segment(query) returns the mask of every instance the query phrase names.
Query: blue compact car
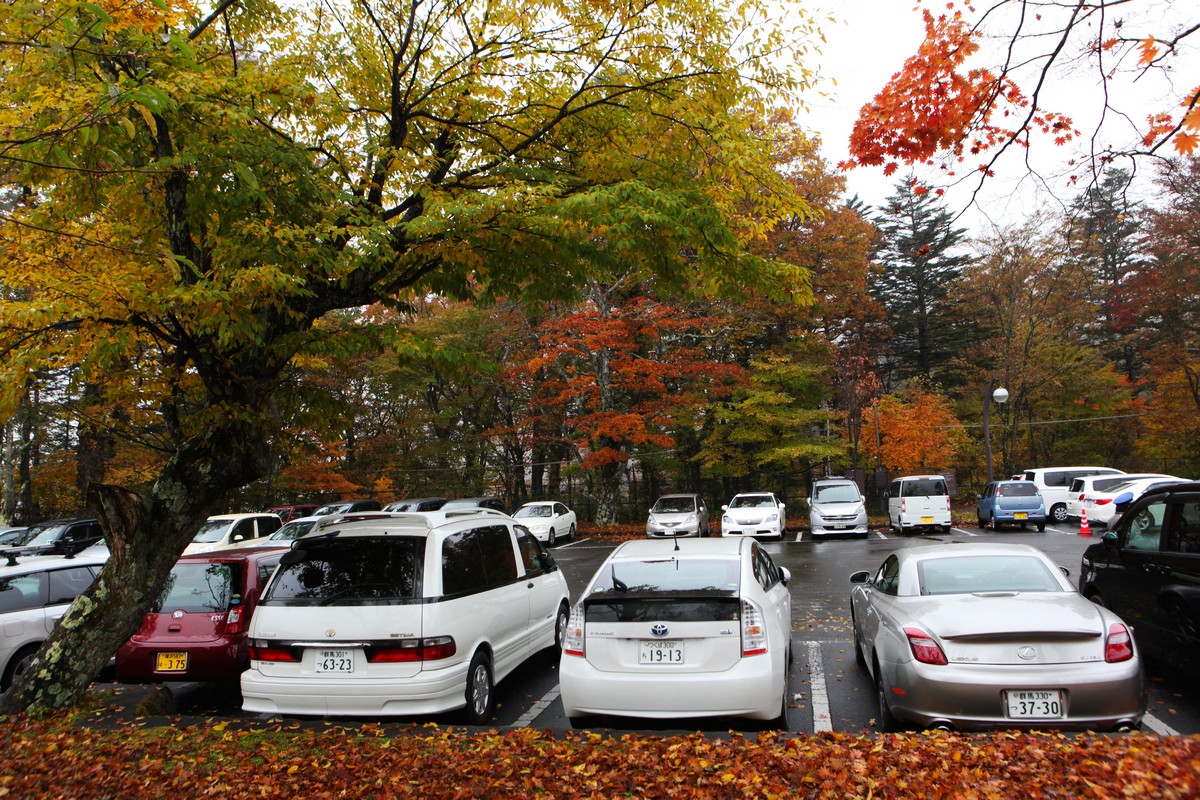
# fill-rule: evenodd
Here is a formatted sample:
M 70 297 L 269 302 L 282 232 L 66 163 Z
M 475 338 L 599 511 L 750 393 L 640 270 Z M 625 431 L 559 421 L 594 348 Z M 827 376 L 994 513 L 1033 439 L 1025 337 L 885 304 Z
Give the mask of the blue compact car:
M 982 494 L 978 496 L 977 517 L 979 527 L 988 527 L 998 531 L 1005 525 L 1018 525 L 1024 530 L 1030 525 L 1036 525 L 1038 531 L 1045 531 L 1047 519 L 1047 511 L 1042 497 L 1036 485 L 1032 481 L 1014 480 L 1005 480 L 989 483 Z

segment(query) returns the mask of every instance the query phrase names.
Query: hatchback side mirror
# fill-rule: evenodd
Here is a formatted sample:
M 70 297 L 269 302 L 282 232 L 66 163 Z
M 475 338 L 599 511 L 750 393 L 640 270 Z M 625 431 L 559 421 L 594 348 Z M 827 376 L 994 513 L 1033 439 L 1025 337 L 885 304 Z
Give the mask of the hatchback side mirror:
M 780 567 L 781 578 L 782 582 L 785 586 L 788 585 L 791 579 L 791 574 L 789 569 L 785 567 Z

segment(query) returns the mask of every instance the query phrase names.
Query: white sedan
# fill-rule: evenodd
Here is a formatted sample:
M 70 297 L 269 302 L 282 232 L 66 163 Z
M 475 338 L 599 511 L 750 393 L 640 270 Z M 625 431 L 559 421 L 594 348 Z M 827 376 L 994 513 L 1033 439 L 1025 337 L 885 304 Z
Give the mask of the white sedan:
M 736 494 L 728 505 L 722 506 L 723 512 L 721 523 L 722 536 L 748 536 L 780 539 L 786 534 L 786 507 L 773 493 L 765 492 Z
M 1136 729 L 1146 709 L 1147 695 L 1140 658 L 1129 628 L 1115 613 L 1082 597 L 1053 562 L 1035 548 L 1020 544 L 955 543 L 902 549 L 888 556 L 875 574 L 865 571 L 852 574 L 851 606 L 856 658 L 876 682 L 879 726 L 886 730 L 908 725 L 949 730 L 975 730 L 999 727 L 1120 730 Z
M 540 501 L 523 504 L 512 516 L 531 532 L 540 541 L 553 546 L 559 538 L 573 538 L 576 530 L 576 514 L 562 503 L 555 501 Z
M 757 541 L 747 538 L 652 540 L 627 541 L 609 554 L 573 608 L 564 640 L 559 679 L 564 712 L 573 726 L 584 726 L 592 715 L 658 719 L 739 716 L 786 726 L 788 666 L 791 654 L 791 606 L 788 569 L 777 566 Z

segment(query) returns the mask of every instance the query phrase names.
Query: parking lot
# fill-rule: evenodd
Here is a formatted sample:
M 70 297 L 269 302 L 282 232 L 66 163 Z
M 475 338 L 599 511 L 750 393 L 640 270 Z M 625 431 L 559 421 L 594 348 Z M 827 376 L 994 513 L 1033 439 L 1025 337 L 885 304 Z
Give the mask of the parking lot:
M 850 573 L 862 569 L 874 570 L 895 549 L 941 541 L 1018 541 L 1039 547 L 1077 579 L 1082 550 L 1095 539 L 1079 536 L 1077 527 L 1049 525 L 1044 533 L 955 528 L 948 534 L 903 537 L 887 531 L 873 530 L 867 539 L 809 541 L 807 535 L 765 545 L 777 562 L 792 572 L 790 587 L 793 599 L 793 664 L 791 669 L 788 729 L 793 732 L 860 732 L 873 729 L 876 710 L 875 692 L 867 674 L 858 667 L 854 658 L 848 603 Z M 570 727 L 558 698 L 557 669 L 541 659 L 533 658 L 498 686 L 495 725 L 562 729 Z M 1200 734 L 1200 691 L 1189 677 L 1151 662 L 1146 666 L 1151 702 L 1142 730 L 1166 734 Z M 615 544 L 602 538 L 582 536 L 552 549 L 567 578 L 573 600 Z M 237 688 L 202 684 L 173 685 L 179 712 L 242 716 Z M 743 721 L 694 719 L 657 725 L 639 721 L 606 720 L 604 724 L 628 730 L 699 730 L 721 733 L 731 728 L 749 728 Z M 453 723 L 452 717 L 386 721 Z

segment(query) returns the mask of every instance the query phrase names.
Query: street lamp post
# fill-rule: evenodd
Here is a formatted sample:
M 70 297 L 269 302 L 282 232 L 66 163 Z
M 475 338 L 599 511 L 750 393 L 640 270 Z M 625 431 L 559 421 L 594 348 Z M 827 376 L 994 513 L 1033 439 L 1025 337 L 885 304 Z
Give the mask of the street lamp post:
M 993 479 L 993 469 L 990 436 L 990 410 L 991 400 L 1001 405 L 1009 399 L 1009 393 L 1004 387 L 995 387 L 995 379 L 991 379 L 983 398 L 983 434 L 985 450 L 986 478 L 989 484 Z

